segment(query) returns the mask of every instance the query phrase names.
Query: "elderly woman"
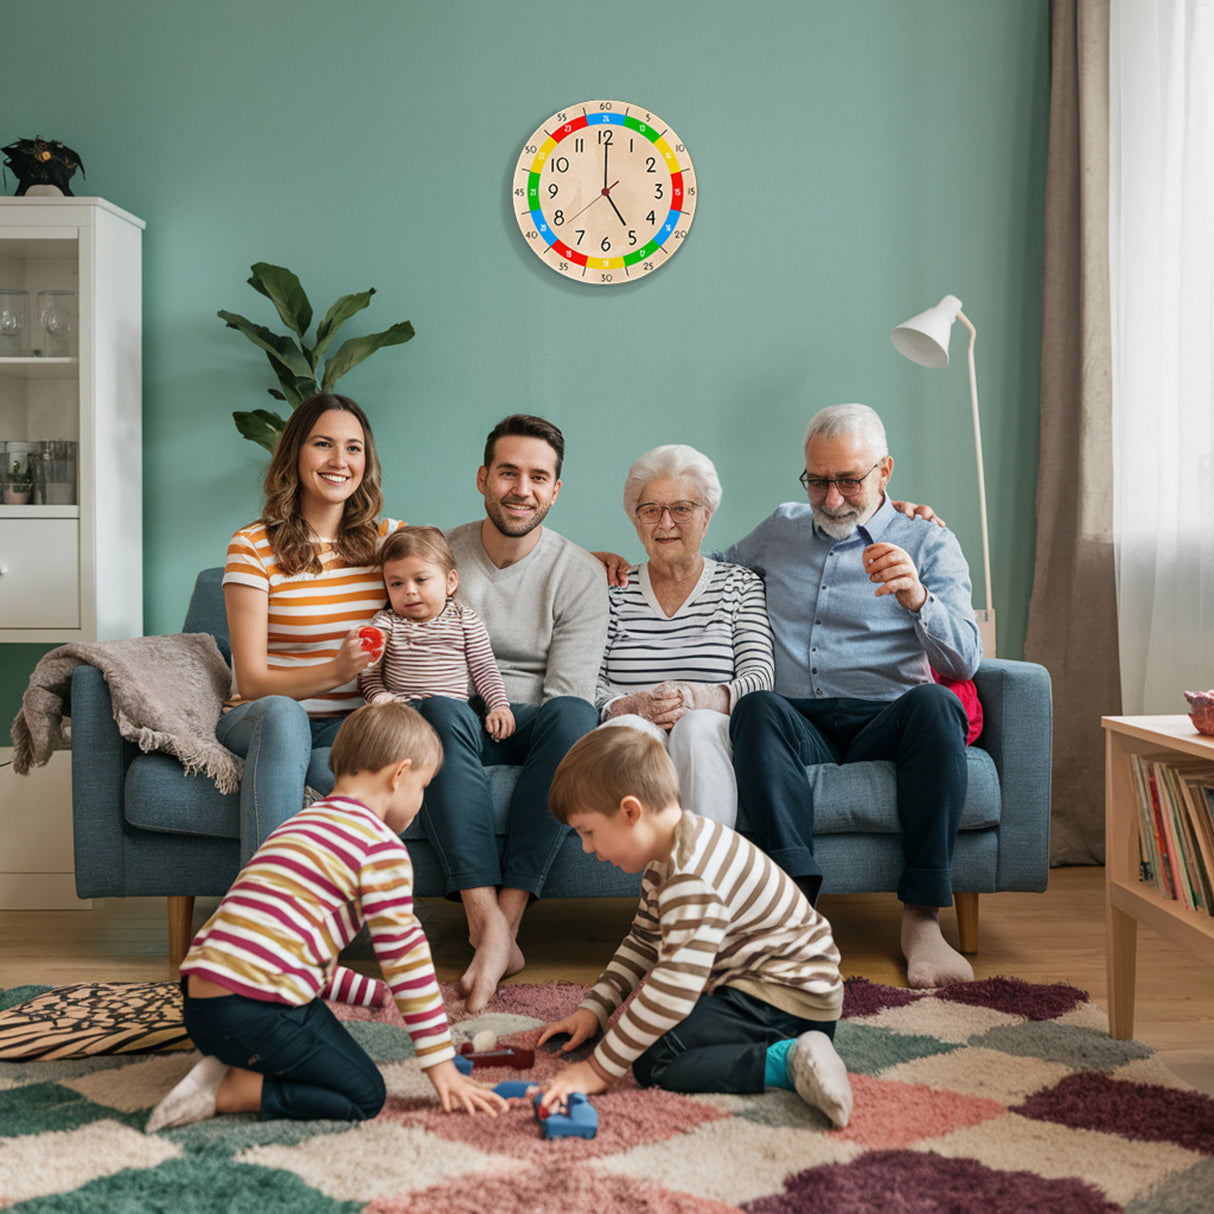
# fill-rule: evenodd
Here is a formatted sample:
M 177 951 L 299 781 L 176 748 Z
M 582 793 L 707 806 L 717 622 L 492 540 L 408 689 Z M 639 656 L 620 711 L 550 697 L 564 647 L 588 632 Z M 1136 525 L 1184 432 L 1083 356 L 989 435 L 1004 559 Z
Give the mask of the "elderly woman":
M 762 581 L 748 569 L 704 558 L 700 549 L 710 520 L 721 499 L 720 483 L 711 460 L 690 446 L 673 444 L 656 448 L 633 463 L 624 485 L 623 502 L 649 559 L 628 571 L 626 585 L 611 587 L 608 635 L 598 685 L 597 704 L 605 724 L 630 726 L 649 732 L 664 742 L 677 768 L 685 808 L 732 826 L 736 817 L 736 790 L 728 728 L 731 708 L 744 693 L 773 687 L 774 655 Z

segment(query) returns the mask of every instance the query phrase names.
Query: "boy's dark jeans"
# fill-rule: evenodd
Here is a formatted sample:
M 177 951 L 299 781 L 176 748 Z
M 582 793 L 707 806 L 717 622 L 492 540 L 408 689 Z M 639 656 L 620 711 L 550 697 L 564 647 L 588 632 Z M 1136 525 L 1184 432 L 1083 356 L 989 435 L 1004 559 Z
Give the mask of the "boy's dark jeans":
M 260 1120 L 297 1119 L 363 1120 L 376 1116 L 386 1100 L 386 1087 L 377 1066 L 319 998 L 299 1007 L 234 995 L 196 999 L 184 994 L 184 1021 L 192 1041 L 203 1054 L 214 1056 L 228 1065 L 261 1073 L 264 1077 Z
M 833 1040 L 836 1022 L 802 1019 L 735 988 L 723 986 L 700 998 L 686 1018 L 654 1043 L 633 1063 L 633 1073 L 639 1084 L 680 1092 L 754 1093 L 763 1091 L 768 1046 L 811 1030 L 819 1030 Z

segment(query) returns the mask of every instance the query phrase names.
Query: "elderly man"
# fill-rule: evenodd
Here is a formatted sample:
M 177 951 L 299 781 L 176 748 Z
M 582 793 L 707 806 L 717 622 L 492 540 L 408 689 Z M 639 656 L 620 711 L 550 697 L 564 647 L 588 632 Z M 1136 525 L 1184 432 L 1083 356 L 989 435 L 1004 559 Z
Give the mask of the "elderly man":
M 763 576 L 776 653 L 775 691 L 748 694 L 735 705 L 730 725 L 740 809 L 753 839 L 815 899 L 822 877 L 813 855 L 814 806 L 805 766 L 882 759 L 895 761 L 905 863 L 897 894 L 903 903 L 901 942 L 911 987 L 930 988 L 973 979 L 971 965 L 942 938 L 938 908 L 952 904 L 951 861 L 966 790 L 966 716 L 958 696 L 933 681 L 932 669 L 957 680 L 973 677 L 981 656 L 981 642 L 972 607 L 968 568 L 957 541 L 946 529 L 899 514 L 885 493 L 893 469 L 883 425 L 874 410 L 855 404 L 825 408 L 810 421 L 804 441 L 806 504 L 786 503 L 727 552 L 727 557 Z

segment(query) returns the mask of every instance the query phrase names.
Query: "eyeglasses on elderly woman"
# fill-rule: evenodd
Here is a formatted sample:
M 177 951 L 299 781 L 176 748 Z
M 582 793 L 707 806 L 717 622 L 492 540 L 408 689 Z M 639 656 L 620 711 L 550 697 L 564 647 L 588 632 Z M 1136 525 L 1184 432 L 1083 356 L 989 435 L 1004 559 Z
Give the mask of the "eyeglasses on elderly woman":
M 703 503 L 684 500 L 664 504 L 649 502 L 639 504 L 635 510 L 636 517 L 642 522 L 648 525 L 657 525 L 665 514 L 669 514 L 672 521 L 676 526 L 686 525 L 693 519 L 697 510 L 704 508 Z

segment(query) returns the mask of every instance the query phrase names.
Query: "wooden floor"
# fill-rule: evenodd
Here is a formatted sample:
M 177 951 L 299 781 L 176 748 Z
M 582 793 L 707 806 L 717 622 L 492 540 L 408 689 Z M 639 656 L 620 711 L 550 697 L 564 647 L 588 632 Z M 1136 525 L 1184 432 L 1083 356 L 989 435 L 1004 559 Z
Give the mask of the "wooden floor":
M 1068 982 L 1088 991 L 1095 1003 L 1106 1009 L 1103 868 L 1052 869 L 1047 893 L 983 895 L 980 901 L 980 952 L 971 958 L 977 978 L 1005 975 L 1036 982 Z M 111 899 L 89 911 L 0 912 L 0 989 L 30 983 L 58 984 L 90 980 L 127 981 L 169 978 L 164 902 L 152 899 Z M 1189 1082 L 1214 1095 L 1214 970 L 1142 927 L 1139 931 L 1135 1036 L 1153 1047 L 1168 1065 Z M 525 918 L 519 941 L 529 964 L 518 980 L 593 981 L 626 931 L 634 905 L 630 899 L 589 899 L 539 902 Z M 898 904 L 892 894 L 824 897 L 820 908 L 832 922 L 846 973 L 893 985 L 905 985 L 898 950 Z M 469 958 L 461 909 L 455 904 L 427 899 L 419 904 L 441 979 L 458 978 Z M 200 924 L 215 903 L 199 900 L 195 924 Z M 945 933 L 956 944 L 955 919 L 945 911 Z M 361 969 L 371 967 L 360 954 L 355 960 Z

